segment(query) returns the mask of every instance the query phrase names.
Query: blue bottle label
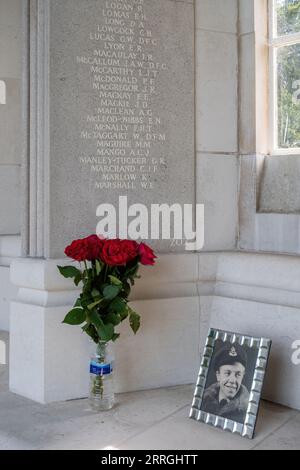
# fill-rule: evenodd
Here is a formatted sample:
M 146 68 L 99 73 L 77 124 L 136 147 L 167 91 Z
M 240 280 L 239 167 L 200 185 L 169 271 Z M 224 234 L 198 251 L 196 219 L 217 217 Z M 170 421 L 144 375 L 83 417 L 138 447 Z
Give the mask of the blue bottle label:
M 92 361 L 90 364 L 90 373 L 98 376 L 107 375 L 111 374 L 113 370 L 112 365 L 113 364 L 102 364 L 95 362 Z

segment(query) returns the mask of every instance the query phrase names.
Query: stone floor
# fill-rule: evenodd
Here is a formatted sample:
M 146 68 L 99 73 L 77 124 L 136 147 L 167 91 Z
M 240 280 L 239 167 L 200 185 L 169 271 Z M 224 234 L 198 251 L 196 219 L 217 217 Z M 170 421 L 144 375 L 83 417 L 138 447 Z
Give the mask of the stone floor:
M 267 449 L 300 450 L 300 412 L 263 402 L 261 407 L 255 439 L 252 441 L 217 430 L 188 419 L 189 410 L 194 388 L 193 386 L 184 386 L 126 394 L 117 397 L 117 406 L 110 412 L 97 414 L 90 410 L 88 400 L 80 400 L 43 406 L 8 392 L 8 378 L 7 367 L 0 365 L 0 449 L 14 450 L 27 449 L 92 449 L 169 450 L 177 449 L 192 450 L 212 449 L 239 450 L 260 450 Z

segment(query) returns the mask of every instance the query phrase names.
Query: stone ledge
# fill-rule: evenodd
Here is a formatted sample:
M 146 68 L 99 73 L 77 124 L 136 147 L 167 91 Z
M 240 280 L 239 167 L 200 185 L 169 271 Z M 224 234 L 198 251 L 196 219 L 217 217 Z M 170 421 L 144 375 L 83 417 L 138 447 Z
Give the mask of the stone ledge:
M 12 261 L 11 269 L 11 282 L 19 288 L 43 291 L 55 292 L 64 291 L 77 291 L 72 281 L 63 278 L 57 269 L 57 265 L 66 265 L 73 264 L 71 260 L 66 259 L 60 260 L 47 260 L 23 258 Z M 140 297 L 144 288 L 148 292 L 156 289 L 161 290 L 161 285 L 178 284 L 179 290 L 186 285 L 191 290 L 192 286 L 197 284 L 198 276 L 198 255 L 194 254 L 176 254 L 172 255 L 160 255 L 156 268 L 142 267 L 141 270 L 142 280 L 137 285 Z M 77 263 L 73 265 L 80 267 Z M 198 293 L 195 289 L 195 295 Z
M 137 282 L 130 300 L 140 300 L 161 299 L 217 295 L 278 305 L 300 307 L 300 258 L 286 255 L 278 255 L 234 252 L 223 253 L 214 253 L 160 255 L 156 269 L 146 268 L 141 269 L 142 279 Z M 57 270 L 58 263 L 64 265 L 69 264 L 68 260 L 17 259 L 12 262 L 11 269 L 11 282 L 20 289 L 16 300 L 22 303 L 44 306 L 70 305 L 76 297 L 78 291 L 70 280 L 64 279 Z
M 271 288 L 288 290 L 294 292 L 300 292 L 300 257 L 284 255 L 261 254 L 251 253 L 224 253 L 219 255 L 216 280 L 222 282 L 226 282 Z

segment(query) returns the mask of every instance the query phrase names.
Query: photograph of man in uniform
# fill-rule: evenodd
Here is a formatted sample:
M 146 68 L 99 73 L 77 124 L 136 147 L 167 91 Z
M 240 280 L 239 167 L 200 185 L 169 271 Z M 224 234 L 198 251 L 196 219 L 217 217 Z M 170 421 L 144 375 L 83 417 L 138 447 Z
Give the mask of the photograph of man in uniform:
M 246 386 L 243 382 L 246 376 L 247 364 L 248 360 L 246 351 L 239 344 L 223 343 L 224 345 L 220 348 L 212 359 L 213 375 L 216 381 L 207 387 L 204 393 L 201 409 L 206 412 L 211 414 L 235 421 L 240 423 L 244 423 L 249 403 L 249 392 Z

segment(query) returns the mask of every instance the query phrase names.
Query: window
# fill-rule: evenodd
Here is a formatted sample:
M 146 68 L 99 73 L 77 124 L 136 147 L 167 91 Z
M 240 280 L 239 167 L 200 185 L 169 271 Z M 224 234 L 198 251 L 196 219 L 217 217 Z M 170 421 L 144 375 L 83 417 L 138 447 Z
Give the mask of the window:
M 300 0 L 269 0 L 270 10 L 269 38 L 270 56 L 270 74 L 271 78 L 270 95 L 270 128 L 271 141 L 270 145 L 272 153 L 296 153 L 300 154 Z

